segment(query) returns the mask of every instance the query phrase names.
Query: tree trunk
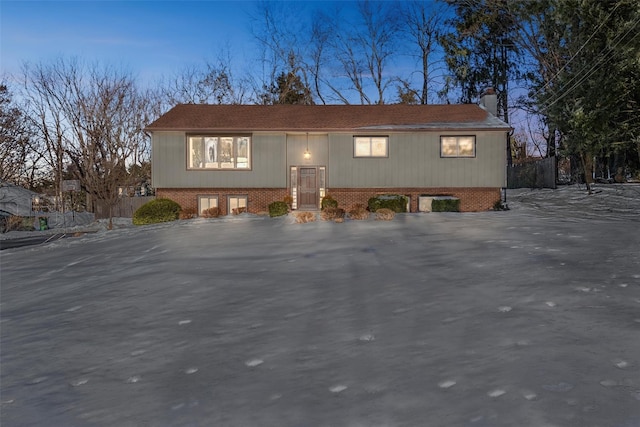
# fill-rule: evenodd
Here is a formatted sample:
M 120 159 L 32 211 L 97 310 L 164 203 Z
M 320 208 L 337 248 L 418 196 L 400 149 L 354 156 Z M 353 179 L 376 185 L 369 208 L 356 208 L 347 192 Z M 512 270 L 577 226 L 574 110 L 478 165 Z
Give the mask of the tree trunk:
M 582 165 L 583 165 L 584 178 L 588 193 L 590 196 L 592 193 L 592 189 L 593 179 L 592 175 L 593 163 L 593 157 L 589 153 L 581 152 L 580 156 L 581 156 Z

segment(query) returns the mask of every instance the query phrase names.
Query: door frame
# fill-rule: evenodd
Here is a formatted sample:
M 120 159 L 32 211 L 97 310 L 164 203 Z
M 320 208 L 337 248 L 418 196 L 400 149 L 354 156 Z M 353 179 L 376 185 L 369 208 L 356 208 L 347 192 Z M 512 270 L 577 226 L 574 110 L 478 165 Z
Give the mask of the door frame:
M 297 180 L 296 184 L 297 190 L 297 208 L 303 210 L 315 210 L 319 209 L 320 192 L 319 167 L 317 166 L 301 165 L 297 167 Z M 314 205 L 307 204 L 302 206 L 301 201 L 302 194 L 300 182 L 302 174 L 302 169 L 313 169 L 315 178 L 315 188 L 316 200 Z

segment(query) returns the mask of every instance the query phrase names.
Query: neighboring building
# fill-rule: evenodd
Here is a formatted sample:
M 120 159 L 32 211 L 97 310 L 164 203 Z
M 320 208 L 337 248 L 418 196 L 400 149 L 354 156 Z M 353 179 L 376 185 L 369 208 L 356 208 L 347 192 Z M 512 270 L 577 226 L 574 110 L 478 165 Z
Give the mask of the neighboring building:
M 323 195 L 330 194 L 346 209 L 356 202 L 366 204 L 369 198 L 378 194 L 402 194 L 410 197 L 410 211 L 417 212 L 419 195 L 450 195 L 460 198 L 461 211 L 478 211 L 490 209 L 501 197 L 501 189 L 506 187 L 507 137 L 511 127 L 487 111 L 495 111 L 495 94 L 483 96 L 482 105 L 318 105 L 177 105 L 146 128 L 152 137 L 152 183 L 157 197 L 174 199 L 184 208 L 196 208 L 198 212 L 217 205 L 225 215 L 238 207 L 246 207 L 249 212 L 265 211 L 270 203 L 291 194 L 295 210 L 318 210 Z
M 24 188 L 4 181 L 0 181 L 0 215 L 10 215 L 26 217 L 32 216 L 39 207 L 44 198 L 39 194 Z

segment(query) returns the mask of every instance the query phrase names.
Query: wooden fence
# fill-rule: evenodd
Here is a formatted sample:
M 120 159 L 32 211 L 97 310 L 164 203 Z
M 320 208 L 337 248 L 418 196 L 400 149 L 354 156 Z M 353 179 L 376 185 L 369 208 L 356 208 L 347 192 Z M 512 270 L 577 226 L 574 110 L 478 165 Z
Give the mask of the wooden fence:
M 519 188 L 556 188 L 556 180 L 557 170 L 555 157 L 550 157 L 535 161 L 512 166 L 508 168 L 508 174 L 507 178 L 508 188 L 512 189 Z
M 148 196 L 144 197 L 122 197 L 117 205 L 112 207 L 112 217 L 132 218 L 134 213 L 139 207 L 148 202 L 155 199 L 155 196 Z M 104 201 L 100 200 L 94 203 L 95 213 L 95 218 L 100 219 L 109 218 L 109 205 Z

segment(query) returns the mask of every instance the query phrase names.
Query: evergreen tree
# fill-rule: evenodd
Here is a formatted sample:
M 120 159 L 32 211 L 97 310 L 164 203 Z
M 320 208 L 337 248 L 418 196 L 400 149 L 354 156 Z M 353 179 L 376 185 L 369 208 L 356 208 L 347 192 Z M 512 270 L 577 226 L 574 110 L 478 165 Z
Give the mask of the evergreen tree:
M 640 139 L 640 41 L 637 30 L 640 23 L 640 4 L 633 0 L 622 0 L 614 2 L 602 2 L 598 0 L 565 0 L 545 3 L 545 9 L 541 11 L 552 24 L 541 28 L 544 39 L 542 59 L 549 69 L 547 76 L 535 78 L 531 97 L 551 123 L 556 124 L 562 136 L 562 151 L 581 162 L 585 183 L 590 184 L 593 175 L 622 179 L 626 168 L 638 169 L 640 165 L 640 155 L 638 143 Z
M 518 63 L 519 51 L 514 41 L 516 17 L 510 8 L 511 2 L 507 0 L 480 0 L 471 2 L 462 0 L 445 0 L 454 10 L 455 16 L 447 21 L 451 28 L 440 36 L 440 42 L 445 52 L 445 61 L 450 74 L 446 79 L 442 94 L 446 96 L 456 89 L 460 90 L 457 102 L 468 103 L 474 102 L 485 88 L 489 86 L 493 87 L 498 95 L 498 116 L 509 122 L 508 103 L 509 83 L 520 77 Z

